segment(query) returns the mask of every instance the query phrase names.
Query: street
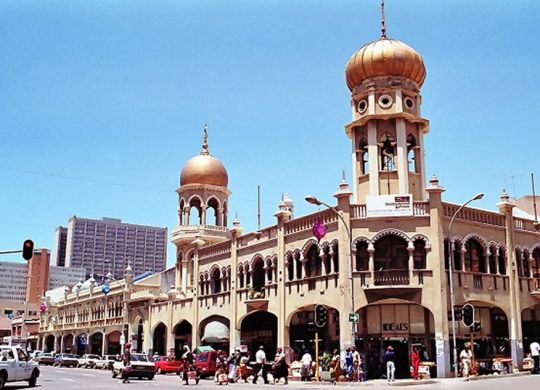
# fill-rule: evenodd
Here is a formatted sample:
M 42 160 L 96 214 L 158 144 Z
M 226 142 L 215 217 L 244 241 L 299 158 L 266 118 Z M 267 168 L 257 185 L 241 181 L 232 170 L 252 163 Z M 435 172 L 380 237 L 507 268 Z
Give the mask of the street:
M 60 368 L 45 366 L 41 368 L 41 374 L 36 388 L 43 389 L 59 389 L 67 390 L 83 388 L 88 389 L 104 389 L 128 387 L 130 389 L 176 389 L 184 387 L 179 377 L 173 374 L 155 376 L 153 381 L 144 379 L 140 380 L 134 379 L 128 384 L 123 384 L 117 379 L 113 379 L 109 371 L 95 370 L 76 368 Z M 435 380 L 430 384 L 412 385 L 406 387 L 416 389 L 483 389 L 506 388 L 510 387 L 528 389 L 536 388 L 540 383 L 540 376 L 525 375 L 472 381 L 466 382 L 461 379 L 449 379 Z M 357 387 L 384 388 L 389 386 L 385 380 L 375 380 L 362 383 L 337 385 L 344 388 Z M 297 382 L 290 382 L 289 387 L 295 389 L 328 389 L 329 383 L 320 384 Z M 213 383 L 211 379 L 202 380 L 197 387 L 203 389 L 215 389 L 224 387 Z M 26 383 L 7 384 L 5 389 L 20 389 L 27 388 Z M 250 389 L 254 387 L 251 383 L 238 383 L 229 386 L 245 389 Z M 407 380 L 405 381 L 396 381 L 392 386 L 402 386 L 412 382 Z M 286 387 L 282 384 L 276 385 L 263 385 L 261 380 L 259 386 L 270 387 Z

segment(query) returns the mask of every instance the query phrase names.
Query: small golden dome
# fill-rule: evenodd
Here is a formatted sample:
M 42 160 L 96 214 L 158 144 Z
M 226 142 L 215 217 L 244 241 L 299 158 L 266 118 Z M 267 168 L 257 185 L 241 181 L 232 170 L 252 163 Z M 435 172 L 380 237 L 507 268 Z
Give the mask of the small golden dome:
M 426 69 L 421 55 L 415 50 L 401 41 L 382 37 L 382 38 L 363 46 L 351 57 L 346 66 L 346 80 L 348 88 L 352 91 L 354 87 L 369 78 L 379 76 L 400 76 L 409 79 L 421 87 L 426 77 Z
M 207 125 L 205 125 L 202 149 L 201 153 L 187 161 L 181 172 L 180 179 L 180 186 L 191 184 L 206 184 L 224 187 L 227 187 L 228 183 L 228 175 L 224 166 L 220 160 L 210 155 L 208 148 L 208 138 Z
M 224 166 L 220 160 L 208 154 L 200 154 L 187 161 L 181 172 L 180 181 L 181 186 L 189 184 L 207 184 L 224 187 L 227 187 L 228 183 L 228 175 Z

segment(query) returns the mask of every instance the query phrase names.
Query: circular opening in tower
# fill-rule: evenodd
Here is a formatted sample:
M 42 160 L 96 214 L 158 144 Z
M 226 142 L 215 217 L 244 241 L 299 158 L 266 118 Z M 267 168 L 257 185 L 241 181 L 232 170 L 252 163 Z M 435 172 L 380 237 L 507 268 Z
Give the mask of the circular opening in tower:
M 379 105 L 383 108 L 389 108 L 392 104 L 392 98 L 390 95 L 386 94 L 382 95 L 381 95 L 378 100 Z
M 359 102 L 357 108 L 358 106 L 358 109 L 359 113 L 364 114 L 362 113 L 366 112 L 368 104 L 366 100 L 364 99 Z
M 407 96 L 404 100 L 405 104 L 407 108 L 412 109 L 414 108 L 414 100 L 412 98 L 408 97 Z

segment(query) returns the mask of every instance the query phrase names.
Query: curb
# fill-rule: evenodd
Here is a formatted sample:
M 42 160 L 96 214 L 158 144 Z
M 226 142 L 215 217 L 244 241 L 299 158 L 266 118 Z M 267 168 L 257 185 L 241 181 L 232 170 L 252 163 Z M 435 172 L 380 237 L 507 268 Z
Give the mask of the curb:
M 531 375 L 531 372 L 527 371 L 516 373 L 497 375 L 495 374 L 469 377 L 468 379 L 461 379 L 464 381 L 474 381 L 481 380 L 498 379 L 524 376 Z

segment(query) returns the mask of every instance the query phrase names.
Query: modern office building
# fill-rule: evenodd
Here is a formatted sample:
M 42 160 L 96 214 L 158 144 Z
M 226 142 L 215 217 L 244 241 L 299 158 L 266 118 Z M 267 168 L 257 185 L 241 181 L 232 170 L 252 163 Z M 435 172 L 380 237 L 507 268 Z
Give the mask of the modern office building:
M 160 272 L 165 269 L 167 248 L 167 228 L 123 223 L 120 219 L 106 218 L 99 220 L 90 219 L 74 216 L 69 220 L 67 228 L 59 227 L 56 231 L 56 264 L 62 264 L 67 267 L 84 268 L 89 277 L 92 273 L 97 280 L 103 279 L 108 272 L 112 273 L 115 278 L 121 278 L 125 269 L 129 264 L 132 268 L 135 276 L 139 275 L 147 271 Z
M 67 233 L 68 231 L 66 227 L 59 226 L 55 231 L 55 246 L 53 249 L 53 254 L 54 264 L 61 267 L 65 266 L 66 251 L 67 241 Z

